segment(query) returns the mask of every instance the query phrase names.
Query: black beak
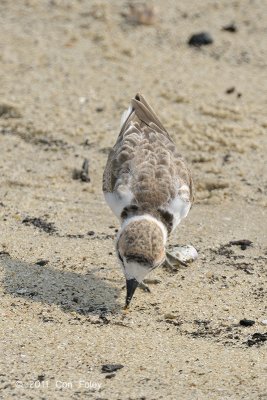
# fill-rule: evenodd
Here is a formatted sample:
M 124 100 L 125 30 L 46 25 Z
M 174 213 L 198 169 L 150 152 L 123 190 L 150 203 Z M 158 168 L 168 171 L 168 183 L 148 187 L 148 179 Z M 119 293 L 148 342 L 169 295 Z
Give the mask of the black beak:
M 126 286 L 127 290 L 126 299 L 125 309 L 128 309 L 129 307 L 129 305 L 136 289 L 138 287 L 139 283 L 136 279 L 130 279 L 126 281 Z

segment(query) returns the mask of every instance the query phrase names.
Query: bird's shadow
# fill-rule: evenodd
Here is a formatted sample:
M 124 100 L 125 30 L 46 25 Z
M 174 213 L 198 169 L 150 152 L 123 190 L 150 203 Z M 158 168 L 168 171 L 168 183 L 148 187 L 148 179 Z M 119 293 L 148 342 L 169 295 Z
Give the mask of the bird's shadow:
M 117 311 L 121 307 L 117 301 L 119 294 L 119 288 L 114 287 L 108 282 L 102 279 L 92 272 L 85 274 L 81 274 L 73 272 L 58 270 L 48 265 L 41 266 L 14 259 L 7 254 L 0 256 L 0 266 L 4 271 L 4 279 L 3 284 L 5 292 L 10 294 L 15 297 L 22 297 L 34 301 L 50 305 L 54 304 L 60 306 L 64 312 L 76 312 L 83 315 L 97 315 L 105 313 Z

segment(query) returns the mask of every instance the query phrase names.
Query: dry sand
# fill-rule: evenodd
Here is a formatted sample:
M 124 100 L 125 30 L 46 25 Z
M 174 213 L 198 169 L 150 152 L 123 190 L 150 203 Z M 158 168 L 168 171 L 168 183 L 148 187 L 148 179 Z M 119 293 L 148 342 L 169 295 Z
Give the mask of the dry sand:
M 0 206 L 1 218 L 0 243 L 1 287 L 0 398 L 7 399 L 184 399 L 267 399 L 266 326 L 261 321 L 267 319 L 266 298 L 266 225 L 267 79 L 266 2 L 259 0 L 155 1 L 159 19 L 151 25 L 132 24 L 127 18 L 128 7 L 125 1 L 2 0 L 0 6 L 0 80 Z M 102 173 L 109 149 L 115 142 L 121 114 L 137 91 L 141 91 L 158 111 L 162 121 L 191 165 L 196 185 L 196 202 L 188 217 L 180 226 L 170 240 L 170 244 L 193 244 L 199 251 L 199 260 L 186 268 L 172 273 L 161 268 L 151 276 L 161 282 L 150 284 L 151 293 L 136 292 L 131 313 L 124 319 L 121 314 L 125 294 L 123 277 L 114 253 L 114 238 L 118 223 L 104 202 L 101 190 Z M 212 45 L 197 49 L 187 46 L 189 35 L 204 30 L 210 32 L 214 40 Z M 89 158 L 91 183 L 72 180 L 73 169 L 81 167 L 84 158 Z M 101 372 L 102 364 L 121 364 L 125 366 L 110 376 Z M 228 243 L 240 239 L 250 239 L 254 244 L 244 250 Z M 236 33 L 223 31 L 221 27 L 234 21 L 239 29 Z M 244 318 L 256 321 L 252 327 L 240 326 L 239 321 Z M 232 87 L 236 89 L 229 95 L 225 91 Z

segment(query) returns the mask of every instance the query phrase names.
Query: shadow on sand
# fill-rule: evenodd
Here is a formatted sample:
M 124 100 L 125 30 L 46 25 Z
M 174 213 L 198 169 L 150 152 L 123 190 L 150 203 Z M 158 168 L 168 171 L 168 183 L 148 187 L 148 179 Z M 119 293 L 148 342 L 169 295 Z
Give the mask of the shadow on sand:
M 114 311 L 121 307 L 116 300 L 119 295 L 119 289 L 111 285 L 103 279 L 98 277 L 93 273 L 82 274 L 53 269 L 47 265 L 41 266 L 14 259 L 5 254 L 0 256 L 0 268 L 4 270 L 4 279 L 3 283 L 5 292 L 17 297 L 23 297 L 38 302 L 59 305 L 63 311 L 68 312 L 74 311 L 83 315 L 97 315 Z

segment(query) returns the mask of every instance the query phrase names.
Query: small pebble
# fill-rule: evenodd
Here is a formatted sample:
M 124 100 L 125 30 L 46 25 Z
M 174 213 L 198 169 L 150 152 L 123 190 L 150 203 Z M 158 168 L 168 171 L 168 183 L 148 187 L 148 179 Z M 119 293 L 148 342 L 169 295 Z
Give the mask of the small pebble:
M 104 364 L 106 365 L 102 365 L 101 371 L 103 372 L 110 373 L 114 372 L 124 367 L 122 364 Z
M 82 106 L 83 105 L 89 100 L 85 97 L 79 97 L 79 102 Z
M 116 376 L 116 374 L 114 373 L 109 373 L 111 374 L 107 374 L 105 377 L 106 379 L 110 379 Z
M 43 382 L 45 379 L 45 375 L 43 374 L 41 374 L 37 376 L 37 380 L 40 382 Z
M 234 86 L 229 88 L 228 88 L 225 93 L 227 94 L 231 94 L 235 91 L 235 87 Z
M 267 319 L 263 320 L 260 322 L 264 325 L 267 325 Z
M 41 266 L 43 266 L 49 263 L 49 262 L 50 261 L 41 259 L 39 260 L 34 264 Z
M 232 245 L 240 245 L 240 247 L 242 250 L 246 250 L 247 247 L 252 246 L 253 242 L 249 240 L 245 239 L 240 239 L 242 240 L 238 240 L 230 241 L 229 244 Z
M 233 33 L 237 32 L 237 30 L 238 30 L 236 25 L 234 23 L 230 23 L 232 24 L 229 24 L 223 27 L 222 30 L 227 31 Z
M 209 33 L 207 32 L 200 32 L 202 33 L 193 34 L 188 41 L 188 45 L 191 46 L 199 47 L 204 45 L 208 45 L 213 43 L 213 39 Z
M 244 319 L 240 320 L 239 324 L 246 327 L 252 326 L 256 323 L 255 322 L 254 320 L 253 320 Z

